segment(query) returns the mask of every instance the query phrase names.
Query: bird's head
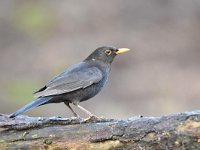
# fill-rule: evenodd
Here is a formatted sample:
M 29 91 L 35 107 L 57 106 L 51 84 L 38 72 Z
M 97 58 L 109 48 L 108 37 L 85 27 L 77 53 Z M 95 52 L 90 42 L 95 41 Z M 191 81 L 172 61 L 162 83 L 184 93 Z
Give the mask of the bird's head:
M 114 59 L 116 55 L 129 51 L 129 49 L 127 48 L 117 48 L 104 46 L 104 47 L 97 48 L 97 49 L 86 58 L 86 61 L 101 61 L 106 63 L 110 63 L 108 64 L 112 63 L 112 62 Z

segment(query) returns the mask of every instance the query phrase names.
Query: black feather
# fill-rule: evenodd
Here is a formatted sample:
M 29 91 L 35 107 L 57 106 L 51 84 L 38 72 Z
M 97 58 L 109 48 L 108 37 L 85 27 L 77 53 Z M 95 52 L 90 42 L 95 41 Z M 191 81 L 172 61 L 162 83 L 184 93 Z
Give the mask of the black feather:
M 47 87 L 48 86 L 45 86 L 43 87 L 32 94 L 35 94 L 45 90 Z

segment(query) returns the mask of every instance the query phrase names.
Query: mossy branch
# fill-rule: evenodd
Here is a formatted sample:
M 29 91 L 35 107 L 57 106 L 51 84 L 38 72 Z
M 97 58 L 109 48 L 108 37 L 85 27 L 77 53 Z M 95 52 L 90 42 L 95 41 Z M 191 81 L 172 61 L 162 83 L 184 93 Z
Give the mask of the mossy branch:
M 158 117 L 135 117 L 125 120 L 101 119 L 86 121 L 82 119 L 53 117 L 49 118 L 36 118 L 24 116 L 20 116 L 14 119 L 10 119 L 7 115 L 0 115 L 0 149 L 13 149 L 11 148 L 20 149 L 61 149 L 121 149 L 119 148 L 144 150 L 153 149 L 188 149 L 193 150 L 200 149 L 200 111 L 192 111 L 194 112 L 189 112 L 166 116 Z

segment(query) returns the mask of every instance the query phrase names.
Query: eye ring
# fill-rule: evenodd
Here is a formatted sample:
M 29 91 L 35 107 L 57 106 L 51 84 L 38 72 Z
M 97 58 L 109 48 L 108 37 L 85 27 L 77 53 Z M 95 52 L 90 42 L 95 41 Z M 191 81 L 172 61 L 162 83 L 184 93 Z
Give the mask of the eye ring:
M 109 56 L 110 54 L 111 56 L 112 51 L 110 50 L 105 50 L 105 54 Z

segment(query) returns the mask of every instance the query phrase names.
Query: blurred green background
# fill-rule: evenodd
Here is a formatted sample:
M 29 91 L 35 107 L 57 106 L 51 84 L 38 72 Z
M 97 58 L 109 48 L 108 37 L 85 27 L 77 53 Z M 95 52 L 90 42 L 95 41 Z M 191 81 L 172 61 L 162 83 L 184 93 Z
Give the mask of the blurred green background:
M 200 0 L 136 0 L 120 0 L 100 1 L 84 0 L 80 1 L 64 0 L 55 1 L 51 0 L 20 0 L 16 1 L 8 0 L 0 1 L 0 109 L 0 113 L 10 113 L 29 102 L 33 100 L 32 93 L 41 87 L 54 76 L 69 66 L 81 61 L 92 52 L 95 48 L 106 45 L 111 45 L 117 47 L 126 47 L 133 50 L 128 53 L 124 54 L 116 58 L 112 66 L 111 77 L 107 86 L 99 95 L 88 101 L 80 104 L 98 116 L 102 116 L 114 118 L 127 118 L 135 115 L 156 116 L 165 115 L 185 111 L 189 111 L 199 109 L 200 86 Z M 69 117 L 73 115 L 64 104 L 50 104 L 32 110 L 25 114 L 36 116 L 58 116 Z M 76 108 L 75 108 L 82 116 L 86 117 Z

